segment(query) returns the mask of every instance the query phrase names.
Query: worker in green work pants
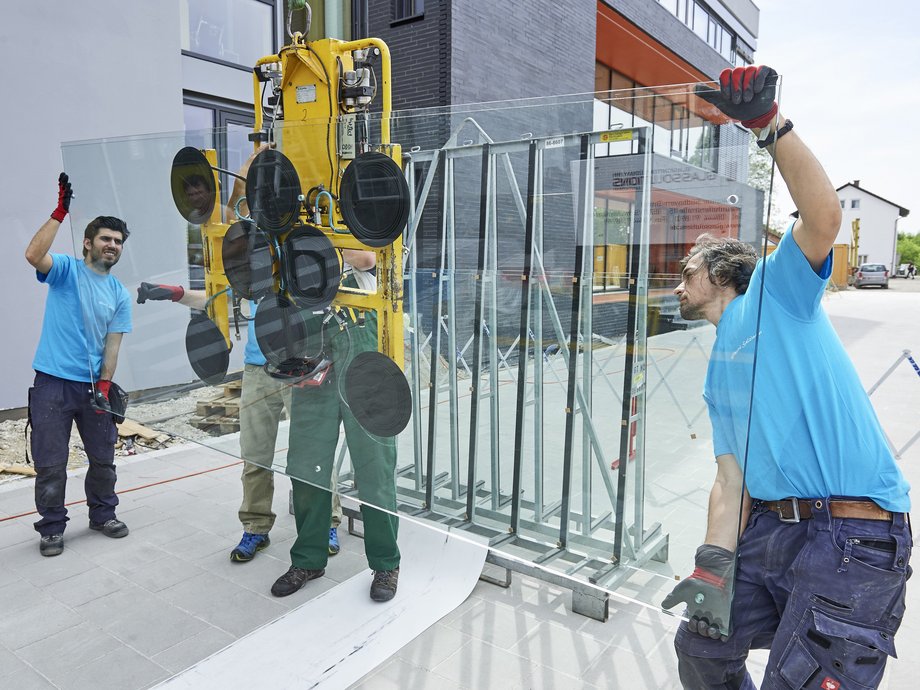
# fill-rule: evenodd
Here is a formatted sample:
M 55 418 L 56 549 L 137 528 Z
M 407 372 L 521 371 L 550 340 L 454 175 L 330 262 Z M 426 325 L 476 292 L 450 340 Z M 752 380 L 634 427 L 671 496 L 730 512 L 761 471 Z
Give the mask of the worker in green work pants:
M 293 388 L 287 474 L 292 477 L 294 513 L 298 536 L 291 548 L 291 568 L 273 584 L 272 595 L 287 596 L 297 591 L 308 581 L 322 576 L 328 559 L 327 546 L 332 494 L 331 479 L 340 427 L 342 422 L 362 506 L 365 548 L 369 566 L 374 573 L 369 595 L 375 601 L 388 601 L 395 596 L 398 580 L 400 556 L 397 544 L 398 520 L 396 516 L 395 476 L 396 452 L 395 439 L 373 436 L 361 427 L 342 398 L 339 384 L 353 358 L 360 353 L 377 350 L 377 323 L 374 314 L 367 314 L 363 325 L 356 324 L 347 310 L 323 326 L 323 346 L 325 355 L 333 361 L 332 369 L 321 385 L 304 385 Z M 384 508 L 389 513 L 370 506 Z

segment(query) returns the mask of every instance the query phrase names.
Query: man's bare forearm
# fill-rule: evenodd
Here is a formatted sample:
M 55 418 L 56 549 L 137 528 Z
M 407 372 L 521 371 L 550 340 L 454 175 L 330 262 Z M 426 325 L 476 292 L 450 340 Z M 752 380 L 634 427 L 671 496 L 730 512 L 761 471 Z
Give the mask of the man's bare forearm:
M 736 550 L 739 537 L 750 509 L 750 502 L 744 489 L 742 472 L 733 455 L 717 456 L 718 467 L 716 480 L 710 493 L 707 529 L 705 543 L 720 546 L 733 552 Z
M 122 333 L 108 333 L 106 338 L 102 365 L 101 367 L 100 380 L 112 380 L 117 366 L 118 355 L 123 335 Z
M 42 273 L 48 273 L 52 265 L 52 261 L 49 251 L 56 237 L 57 232 L 61 225 L 61 223 L 50 217 L 39 229 L 33 237 L 28 246 L 25 253 L 26 260 L 35 268 Z
M 771 149 L 780 173 L 799 212 L 800 219 L 793 228 L 796 242 L 816 271 L 824 262 L 840 230 L 841 214 L 839 198 L 821 163 L 793 129 L 779 139 Z M 786 119 L 779 115 L 776 127 L 781 127 Z

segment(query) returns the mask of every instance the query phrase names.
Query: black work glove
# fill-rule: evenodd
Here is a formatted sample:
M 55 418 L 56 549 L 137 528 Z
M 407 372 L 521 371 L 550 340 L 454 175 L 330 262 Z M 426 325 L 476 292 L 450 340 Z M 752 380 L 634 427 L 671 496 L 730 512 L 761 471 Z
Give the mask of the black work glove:
M 727 68 L 720 73 L 720 89 L 716 90 L 703 86 L 696 86 L 696 95 L 713 104 L 731 119 L 740 121 L 743 126 L 749 128 L 761 128 L 767 126 L 777 113 L 778 107 L 775 98 L 778 76 L 775 70 L 767 66 L 746 66 L 748 67 Z
M 142 282 L 137 289 L 138 294 L 137 301 L 138 304 L 144 304 L 148 299 L 153 301 L 164 300 L 170 300 L 177 303 L 185 294 L 184 288 L 180 286 L 157 284 Z
M 73 194 L 72 190 L 72 186 L 66 173 L 62 172 L 59 176 L 59 186 L 58 203 L 56 209 L 51 213 L 51 217 L 59 222 L 63 221 L 69 211 L 70 202 Z
M 112 414 L 112 409 L 109 400 L 109 393 L 112 383 L 110 380 L 98 380 L 94 386 L 93 399 L 93 406 L 97 414 Z
M 705 637 L 717 640 L 726 640 L 728 636 L 721 633 L 722 627 L 728 624 L 731 601 L 732 580 L 735 562 L 733 553 L 722 547 L 709 544 L 698 546 L 695 557 L 695 570 L 691 575 L 680 582 L 662 602 L 662 607 L 668 609 L 681 602 L 686 603 L 690 630 Z

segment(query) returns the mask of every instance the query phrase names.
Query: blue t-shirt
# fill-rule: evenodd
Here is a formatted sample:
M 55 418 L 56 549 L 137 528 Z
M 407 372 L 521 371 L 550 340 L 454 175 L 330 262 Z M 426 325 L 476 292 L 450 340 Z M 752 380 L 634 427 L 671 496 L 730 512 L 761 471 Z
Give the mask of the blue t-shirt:
M 132 328 L 130 298 L 124 286 L 112 275 L 101 275 L 88 268 L 83 260 L 63 254 L 51 254 L 52 266 L 47 274 L 36 272 L 37 279 L 49 286 L 40 341 L 32 365 L 34 370 L 68 380 L 86 382 L 98 380 L 101 371 L 106 335 L 110 333 L 129 333 Z
M 817 275 L 789 230 L 770 257 L 757 263 L 747 292 L 730 302 L 721 317 L 709 365 L 704 391 L 712 423 L 715 455 L 733 454 L 743 466 L 746 446 L 748 463 L 745 479 L 751 497 L 775 501 L 786 497 L 815 498 L 834 496 L 868 497 L 892 512 L 910 511 L 909 487 L 894 459 L 876 415 L 852 363 L 820 303 L 832 265 L 830 255 Z M 758 336 L 758 307 L 766 273 Z M 748 442 L 748 410 L 751 414 L 750 437 Z
M 258 344 L 255 331 L 254 321 L 257 305 L 256 301 L 250 301 L 250 320 L 248 321 L 247 336 L 247 342 L 244 351 L 244 363 L 253 365 L 262 366 L 266 364 L 266 360 Z

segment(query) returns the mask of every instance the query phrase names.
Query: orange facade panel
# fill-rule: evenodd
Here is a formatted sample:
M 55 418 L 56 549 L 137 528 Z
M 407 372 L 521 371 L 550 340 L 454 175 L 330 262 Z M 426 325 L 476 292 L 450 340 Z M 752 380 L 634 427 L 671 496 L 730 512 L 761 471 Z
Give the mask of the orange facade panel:
M 614 10 L 599 0 L 597 4 L 596 43 L 596 60 L 632 79 L 639 85 L 653 86 L 709 81 L 708 77 L 665 46 L 651 37 Z

